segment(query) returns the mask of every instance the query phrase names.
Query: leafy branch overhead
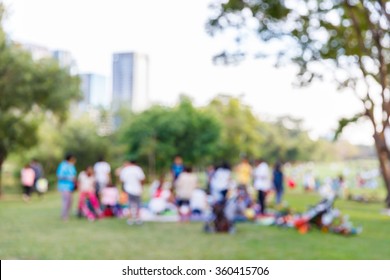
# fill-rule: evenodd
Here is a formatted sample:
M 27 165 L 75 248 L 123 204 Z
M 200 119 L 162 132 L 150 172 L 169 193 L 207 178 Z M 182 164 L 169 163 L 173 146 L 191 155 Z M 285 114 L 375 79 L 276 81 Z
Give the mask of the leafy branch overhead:
M 256 36 L 262 41 L 270 42 L 276 47 L 268 51 L 267 55 L 274 55 L 281 61 L 290 61 L 299 67 L 298 77 L 300 85 L 306 85 L 331 73 L 341 88 L 356 88 L 359 79 L 372 79 L 386 88 L 388 84 L 388 79 L 390 57 L 389 53 L 390 41 L 390 23 L 389 19 L 390 5 L 389 1 L 357 0 L 289 0 L 284 1 L 274 0 L 239 0 L 221 1 L 217 0 L 211 6 L 212 15 L 207 25 L 207 30 L 214 36 L 224 31 L 235 31 L 236 36 L 241 38 L 240 43 L 246 38 L 248 33 Z M 228 62 L 229 52 L 225 50 L 216 58 L 222 58 Z M 263 45 L 259 45 L 258 53 L 264 54 L 268 50 Z M 234 56 L 237 52 L 230 52 Z M 244 51 L 240 51 L 241 57 Z M 386 84 L 384 82 L 387 74 Z
M 339 120 L 338 127 L 336 130 L 334 138 L 334 140 L 337 140 L 341 134 L 344 128 L 348 126 L 349 124 L 354 123 L 355 123 L 365 115 L 363 114 L 359 113 L 350 118 L 343 118 Z

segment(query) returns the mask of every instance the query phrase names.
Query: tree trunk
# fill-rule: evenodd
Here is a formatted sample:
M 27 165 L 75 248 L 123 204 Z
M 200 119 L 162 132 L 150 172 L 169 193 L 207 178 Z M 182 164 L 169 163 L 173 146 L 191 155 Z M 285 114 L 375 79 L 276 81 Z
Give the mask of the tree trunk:
M 375 145 L 377 153 L 381 171 L 382 177 L 384 181 L 387 192 L 386 201 L 385 199 L 386 208 L 390 209 L 390 156 L 389 158 L 390 153 L 385 140 L 384 132 L 380 132 L 382 133 L 375 133 L 374 135 Z

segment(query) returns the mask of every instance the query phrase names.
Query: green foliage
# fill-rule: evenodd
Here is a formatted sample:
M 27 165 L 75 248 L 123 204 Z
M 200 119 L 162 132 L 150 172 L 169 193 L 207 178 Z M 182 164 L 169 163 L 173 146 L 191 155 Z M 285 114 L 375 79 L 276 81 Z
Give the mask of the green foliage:
M 124 127 L 122 131 L 122 142 L 128 144 L 128 156 L 138 159 L 141 164 L 152 166 L 152 169 L 156 168 L 160 171 L 168 168 L 174 156 L 178 153 L 185 159 L 185 163 L 195 165 L 205 163 L 213 155 L 219 136 L 220 129 L 216 120 L 210 115 L 205 112 L 201 112 L 193 107 L 190 100 L 184 98 L 179 105 L 173 108 L 168 108 L 157 106 L 151 108 L 138 115 L 135 115 Z
M 76 167 L 79 171 L 83 170 L 88 166 L 93 166 L 100 156 L 107 156 L 108 154 L 109 143 L 107 138 L 98 136 L 97 133 L 97 126 L 91 121 L 87 118 L 83 118 L 81 119 L 73 120 L 69 122 L 63 127 L 62 132 L 62 138 L 63 148 L 65 153 L 71 153 L 75 155 L 77 159 Z
M 205 108 L 194 108 L 190 100 L 183 98 L 178 106 L 171 108 L 156 106 L 138 115 L 132 115 L 124 124 L 119 134 L 122 143 L 127 144 L 129 157 L 137 158 L 144 167 L 149 166 L 149 172 L 166 170 L 171 163 L 174 155 L 179 154 L 184 158 L 185 163 L 202 166 L 212 163 L 217 163 L 223 160 L 228 161 L 233 164 L 237 163 L 242 156 L 246 156 L 252 160 L 261 157 L 273 163 L 278 160 L 289 161 L 302 161 L 320 159 L 324 160 L 324 155 L 331 158 L 334 150 L 323 142 L 311 140 L 306 132 L 301 127 L 301 121 L 286 117 L 280 119 L 274 122 L 262 122 L 255 116 L 250 108 L 242 103 L 240 99 L 227 96 L 219 96 L 213 99 Z
M 263 152 L 261 148 L 264 141 L 264 137 L 258 128 L 261 123 L 258 120 L 254 115 L 250 108 L 242 103 L 240 99 L 221 95 L 212 100 L 205 110 L 213 114 L 217 118 L 220 123 L 222 128 L 220 140 L 218 141 L 215 153 L 217 160 L 226 160 L 232 162 L 238 162 L 241 156 L 246 156 L 253 159 L 259 157 Z
M 46 111 L 49 111 L 64 119 L 70 102 L 79 96 L 79 79 L 70 75 L 66 69 L 61 69 L 55 61 L 51 59 L 44 59 L 37 61 L 33 60 L 30 54 L 17 45 L 9 41 L 0 26 L 0 163 L 4 160 L 9 153 L 16 150 L 33 146 L 37 141 L 36 133 L 38 125 L 38 120 L 34 117 Z
M 315 160 L 320 158 L 321 151 L 326 150 L 330 157 L 332 154 L 330 147 L 326 147 L 310 139 L 307 132 L 302 129 L 300 120 L 294 119 L 290 117 L 282 117 L 273 122 L 268 122 L 262 121 L 254 115 L 250 108 L 242 103 L 240 99 L 227 96 L 218 96 L 210 102 L 206 109 L 216 116 L 221 125 L 221 136 L 216 148 L 215 155 L 217 160 L 227 160 L 233 163 L 238 162 L 241 156 L 245 156 L 251 159 L 256 159 L 261 157 L 270 162 L 275 162 L 279 160 L 286 161 L 298 161 Z
M 46 119 L 39 128 L 39 140 L 37 145 L 24 154 L 25 161 L 36 157 L 42 164 L 47 174 L 54 174 L 59 162 L 63 159 L 66 153 L 71 153 L 75 155 L 77 159 L 76 167 L 80 171 L 89 165 L 93 165 L 98 160 L 99 156 L 109 157 L 109 138 L 97 135 L 97 126 L 87 115 L 76 118 L 71 118 L 64 123 L 59 123 L 52 119 Z

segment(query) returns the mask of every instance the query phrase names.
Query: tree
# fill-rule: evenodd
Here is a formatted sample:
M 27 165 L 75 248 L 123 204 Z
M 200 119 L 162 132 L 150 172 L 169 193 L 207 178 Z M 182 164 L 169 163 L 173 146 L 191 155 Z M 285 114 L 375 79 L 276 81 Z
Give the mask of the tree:
M 221 127 L 221 137 L 217 144 L 215 154 L 217 161 L 225 160 L 231 162 L 238 162 L 241 156 L 245 156 L 249 158 L 257 158 L 263 154 L 262 144 L 264 143 L 264 138 L 263 133 L 259 127 L 261 124 L 249 107 L 243 104 L 240 99 L 223 95 L 219 95 L 211 101 L 205 110 L 213 114 L 220 123 Z
M 0 197 L 1 195 L 1 173 L 2 165 L 10 152 L 17 151 L 33 146 L 37 141 L 36 131 L 39 125 L 39 119 L 35 118 L 45 112 L 50 112 L 64 119 L 71 100 L 79 96 L 79 79 L 70 75 L 67 69 L 60 68 L 57 62 L 52 59 L 43 59 L 38 61 L 34 61 L 29 53 L 19 47 L 8 39 L 1 26 L 4 13 L 3 5 L 0 2 Z
M 209 31 L 214 34 L 218 31 L 232 28 L 238 31 L 238 37 L 248 31 L 266 42 L 279 42 L 274 45 L 279 47 L 277 54 L 279 63 L 291 62 L 299 68 L 297 76 L 300 85 L 305 86 L 318 79 L 330 78 L 337 84 L 339 89 L 352 91 L 361 102 L 362 106 L 362 111 L 351 118 L 340 120 L 340 132 L 345 126 L 362 118 L 368 119 L 372 125 L 374 131 L 373 136 L 383 178 L 387 191 L 386 205 L 390 210 L 390 153 L 385 137 L 385 131 L 389 130 L 390 102 L 390 2 L 385 0 L 288 0 L 284 1 L 272 0 L 231 0 L 227 1 L 216 1 L 212 8 L 215 15 L 210 19 L 208 26 Z M 224 53 L 220 58 L 233 57 L 228 53 Z
M 320 141 L 313 141 L 302 127 L 302 120 L 287 116 L 281 116 L 277 120 L 270 123 L 265 123 L 262 130 L 265 139 L 264 151 L 263 157 L 268 160 L 274 162 L 278 161 L 299 162 L 319 159 L 324 160 L 323 154 L 324 147 L 326 152 L 330 157 L 332 153 L 329 146 L 327 150 Z
M 109 154 L 109 138 L 98 135 L 98 126 L 86 116 L 75 119 L 71 119 L 62 127 L 60 135 L 61 135 L 61 140 L 60 144 L 63 148 L 64 153 L 72 153 L 77 159 L 76 166 L 78 170 L 84 170 L 88 166 L 93 166 L 100 156 L 107 158 Z
M 185 163 L 194 165 L 206 163 L 212 156 L 219 138 L 220 128 L 214 117 L 207 113 L 193 107 L 191 101 L 187 98 L 182 98 L 178 106 L 173 108 L 169 108 L 158 106 L 153 107 L 137 115 L 133 116 L 129 122 L 123 126 L 121 141 L 127 144 L 128 148 L 128 156 L 135 158 L 143 165 L 150 167 L 150 171 L 153 175 L 155 168 L 160 172 L 166 171 L 175 155 L 178 154 L 183 157 Z

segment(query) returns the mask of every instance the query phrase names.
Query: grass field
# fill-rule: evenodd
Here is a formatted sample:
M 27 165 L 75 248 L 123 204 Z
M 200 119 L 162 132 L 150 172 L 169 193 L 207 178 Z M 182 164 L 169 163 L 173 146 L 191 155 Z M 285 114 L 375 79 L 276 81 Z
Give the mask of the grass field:
M 166 259 L 390 259 L 390 217 L 381 215 L 382 204 L 364 204 L 339 200 L 335 205 L 344 214 L 348 214 L 353 224 L 363 226 L 363 233 L 358 236 L 347 237 L 318 231 L 314 229 L 304 236 L 295 230 L 275 227 L 266 227 L 248 223 L 238 225 L 236 234 L 232 235 L 202 233 L 202 223 L 146 223 L 141 226 L 128 226 L 124 219 L 107 219 L 91 223 L 73 216 L 68 222 L 63 222 L 59 219 L 60 205 L 60 195 L 54 192 L 40 200 L 34 196 L 32 201 L 27 204 L 21 201 L 20 196 L 11 195 L 0 201 L 0 259 Z M 294 210 L 303 211 L 310 205 L 315 204 L 319 198 L 313 194 L 304 194 L 296 191 L 288 193 L 285 198 Z

